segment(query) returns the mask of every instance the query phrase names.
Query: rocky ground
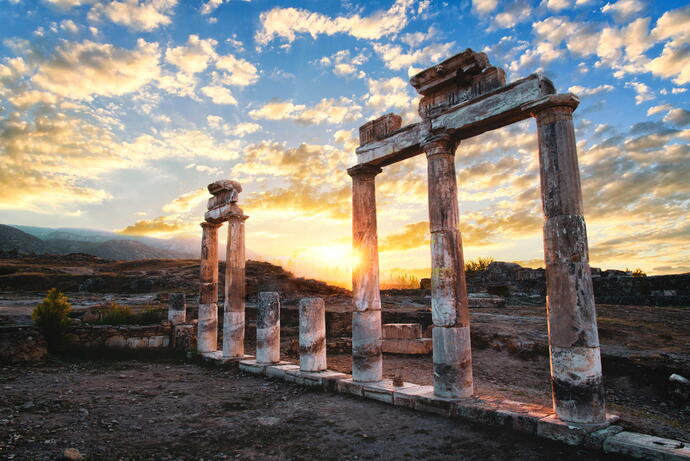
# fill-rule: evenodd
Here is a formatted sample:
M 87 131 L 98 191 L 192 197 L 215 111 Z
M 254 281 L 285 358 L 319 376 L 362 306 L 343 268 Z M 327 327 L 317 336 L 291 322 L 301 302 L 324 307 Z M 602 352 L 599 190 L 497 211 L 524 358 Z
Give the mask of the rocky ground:
M 607 459 L 600 453 L 433 415 L 424 414 L 350 396 L 318 393 L 293 385 L 243 375 L 239 372 L 177 362 L 55 362 L 37 367 L 0 367 L 3 398 L 0 402 L 0 458 L 23 460 L 57 460 L 66 448 L 76 449 L 88 459 L 109 460 L 338 460 L 514 460 L 541 460 L 545 457 L 558 460 Z

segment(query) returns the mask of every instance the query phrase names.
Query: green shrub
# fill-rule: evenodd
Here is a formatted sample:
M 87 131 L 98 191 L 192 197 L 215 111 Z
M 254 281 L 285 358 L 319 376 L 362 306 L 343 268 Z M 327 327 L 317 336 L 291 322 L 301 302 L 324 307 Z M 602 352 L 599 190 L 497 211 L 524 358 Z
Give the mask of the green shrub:
M 69 322 L 68 316 L 72 306 L 67 302 L 67 297 L 55 288 L 52 288 L 42 302 L 35 307 L 32 313 L 32 318 L 35 324 L 42 332 L 46 340 L 48 348 L 51 352 L 54 352 L 62 347 L 66 343 L 67 329 Z
M 481 271 L 486 270 L 491 263 L 494 262 L 494 259 L 490 257 L 485 258 L 479 257 L 479 258 L 465 262 L 465 272 L 477 272 Z
M 127 306 L 123 306 L 113 302 L 103 311 L 99 323 L 105 325 L 113 325 L 134 324 L 135 317 Z
M 163 315 L 164 311 L 160 309 L 148 308 L 138 316 L 139 323 L 142 325 L 147 325 L 160 323 L 163 319 Z
M 641 268 L 637 268 L 632 272 L 632 276 L 635 277 L 645 277 L 648 275 L 644 272 L 643 272 Z

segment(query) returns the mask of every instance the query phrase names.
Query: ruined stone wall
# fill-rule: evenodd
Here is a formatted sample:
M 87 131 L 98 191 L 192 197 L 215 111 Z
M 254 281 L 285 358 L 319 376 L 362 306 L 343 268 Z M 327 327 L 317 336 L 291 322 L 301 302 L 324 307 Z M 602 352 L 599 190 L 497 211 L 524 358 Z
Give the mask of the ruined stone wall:
M 161 324 L 144 326 L 133 325 L 115 326 L 104 325 L 82 326 L 72 326 L 68 332 L 70 342 L 75 346 L 88 347 L 106 347 L 136 349 L 158 349 L 170 347 L 173 328 L 167 321 Z

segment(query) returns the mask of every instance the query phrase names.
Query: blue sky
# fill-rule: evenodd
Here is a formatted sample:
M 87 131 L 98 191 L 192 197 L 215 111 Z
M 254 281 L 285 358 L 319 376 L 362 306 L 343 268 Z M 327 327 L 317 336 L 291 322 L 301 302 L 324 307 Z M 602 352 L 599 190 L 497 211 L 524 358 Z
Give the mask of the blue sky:
M 27 225 L 87 227 L 162 237 L 197 236 L 208 183 L 220 178 L 234 178 L 245 186 L 240 199 L 247 215 L 249 251 L 271 260 L 293 259 L 297 271 L 317 275 L 347 274 L 350 240 L 350 179 L 344 170 L 356 162 L 357 127 L 386 112 L 401 113 L 406 123 L 417 121 L 416 97 L 408 76 L 469 47 L 487 53 L 492 63 L 505 69 L 510 81 L 542 70 L 561 92 L 573 92 L 582 97 L 576 123 L 592 264 L 607 267 L 640 267 L 650 273 L 690 271 L 687 216 L 690 200 L 689 161 L 690 8 L 685 1 L 613 0 L 500 0 L 337 2 L 122 0 L 0 0 L 0 222 Z M 542 254 L 534 121 L 525 122 L 463 142 L 456 155 L 463 236 L 467 257 L 487 256 L 539 265 Z M 382 269 L 429 267 L 425 162 L 417 158 L 387 169 L 378 179 L 379 229 Z

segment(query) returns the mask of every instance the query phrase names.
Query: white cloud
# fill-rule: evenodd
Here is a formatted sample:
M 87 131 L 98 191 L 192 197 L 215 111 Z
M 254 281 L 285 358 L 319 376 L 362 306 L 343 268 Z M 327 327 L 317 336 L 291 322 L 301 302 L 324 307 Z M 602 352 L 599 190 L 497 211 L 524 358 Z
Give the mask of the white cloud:
M 246 60 L 230 55 L 220 56 L 216 63 L 216 68 L 225 71 L 218 76 L 221 82 L 228 85 L 245 86 L 255 83 L 258 79 L 259 74 L 257 68 L 251 63 Z
M 122 1 L 113 1 L 106 3 L 96 3 L 89 12 L 88 16 L 89 20 L 96 22 L 106 18 L 113 22 L 130 28 L 134 30 L 146 31 L 150 31 L 161 26 L 170 24 L 172 11 L 177 4 L 177 0 L 124 0 Z
M 227 0 L 209 0 L 202 4 L 201 10 L 201 14 L 206 15 L 210 14 L 222 4 Z
M 223 171 L 217 168 L 201 164 L 192 163 L 186 166 L 185 165 L 185 169 L 193 169 L 196 171 L 213 175 L 221 175 Z
M 690 82 L 690 43 L 680 43 L 673 41 L 666 44 L 663 49 L 662 54 L 648 63 L 646 67 L 653 74 L 667 78 L 673 78 L 673 82 L 680 85 Z
M 212 100 L 213 103 L 218 104 L 222 104 L 237 105 L 237 101 L 234 97 L 229 89 L 225 87 L 216 85 L 209 85 L 201 88 L 201 92 Z
M 472 0 L 472 10 L 476 13 L 482 15 L 488 14 L 496 9 L 498 4 L 498 0 Z
M 301 104 L 295 105 L 292 101 L 278 102 L 271 102 L 258 109 L 253 110 L 249 112 L 250 117 L 257 119 L 280 120 L 293 120 L 308 124 L 320 124 L 325 122 L 337 124 L 347 121 L 352 121 L 361 117 L 360 106 L 356 105 L 353 101 L 344 97 L 338 99 L 324 98 L 314 106 L 310 107 Z
M 662 105 L 653 106 L 647 110 L 647 116 L 655 115 L 656 114 L 662 112 L 667 112 L 673 108 L 674 107 L 669 104 L 664 104 Z
M 198 204 L 209 197 L 209 195 L 206 188 L 200 188 L 185 194 L 181 195 L 162 207 L 162 211 L 168 213 L 184 213 L 190 211 Z
M 212 39 L 200 39 L 198 35 L 189 35 L 187 45 L 167 49 L 165 55 L 166 61 L 178 67 L 180 70 L 189 74 L 194 74 L 202 71 L 206 69 L 210 61 L 216 57 L 215 48 L 217 41 Z
M 602 12 L 612 14 L 618 21 L 624 21 L 632 17 L 644 9 L 645 5 L 641 0 L 619 0 L 614 3 L 607 3 L 604 7 L 600 8 Z
M 401 40 L 409 46 L 411 47 L 415 47 L 426 41 L 430 40 L 438 34 L 438 30 L 432 26 L 431 26 L 426 33 L 420 32 L 408 33 L 401 35 Z
M 690 111 L 684 109 L 678 108 L 672 108 L 662 120 L 666 122 L 672 123 L 679 126 L 685 126 L 690 125 Z
M 590 88 L 577 85 L 575 86 L 571 86 L 567 91 L 574 93 L 579 96 L 587 96 L 594 95 L 611 91 L 615 88 L 612 86 L 607 84 L 603 84 L 596 87 L 592 87 Z
M 367 105 L 373 108 L 378 112 L 383 112 L 391 108 L 408 109 L 412 104 L 412 98 L 409 94 L 409 83 L 398 77 L 394 77 L 389 79 L 368 79 L 368 86 L 369 91 L 366 97 Z
M 638 105 L 646 101 L 654 100 L 655 96 L 652 89 L 647 85 L 641 82 L 633 81 L 629 82 L 626 82 L 625 85 L 628 88 L 632 88 L 635 90 L 636 94 L 635 100 L 637 105 Z
M 551 11 L 558 12 L 571 6 L 570 0 L 543 0 L 542 3 L 544 5 Z
M 321 65 L 332 68 L 334 74 L 341 76 L 355 75 L 359 78 L 363 78 L 367 75 L 358 68 L 367 61 L 368 57 L 362 53 L 352 56 L 349 50 L 341 50 L 328 57 L 324 56 L 319 61 Z
M 375 51 L 385 63 L 388 68 L 392 70 L 398 70 L 418 64 L 432 64 L 447 58 L 451 56 L 453 47 L 455 46 L 455 42 L 441 43 L 429 45 L 423 48 L 405 53 L 400 45 L 381 44 L 375 43 L 373 45 Z
M 67 98 L 80 99 L 90 99 L 96 95 L 110 96 L 121 95 L 137 90 L 157 77 L 159 73 L 159 51 L 157 43 L 149 43 L 139 38 L 136 48 L 129 50 L 116 47 L 110 44 L 100 44 L 87 40 L 81 43 L 65 42 L 56 49 L 54 55 L 38 65 L 38 70 L 32 79 L 39 86 Z
M 320 13 L 312 12 L 304 9 L 276 7 L 260 14 L 261 28 L 255 35 L 256 42 L 260 45 L 265 45 L 277 38 L 282 38 L 288 43 L 292 43 L 296 38 L 297 34 L 309 34 L 313 39 L 322 34 L 329 35 L 340 33 L 345 33 L 361 39 L 379 39 L 384 36 L 395 34 L 404 28 L 408 22 L 407 11 L 413 5 L 413 0 L 397 0 L 388 10 L 377 12 L 367 17 L 363 17 L 358 14 L 333 18 Z

